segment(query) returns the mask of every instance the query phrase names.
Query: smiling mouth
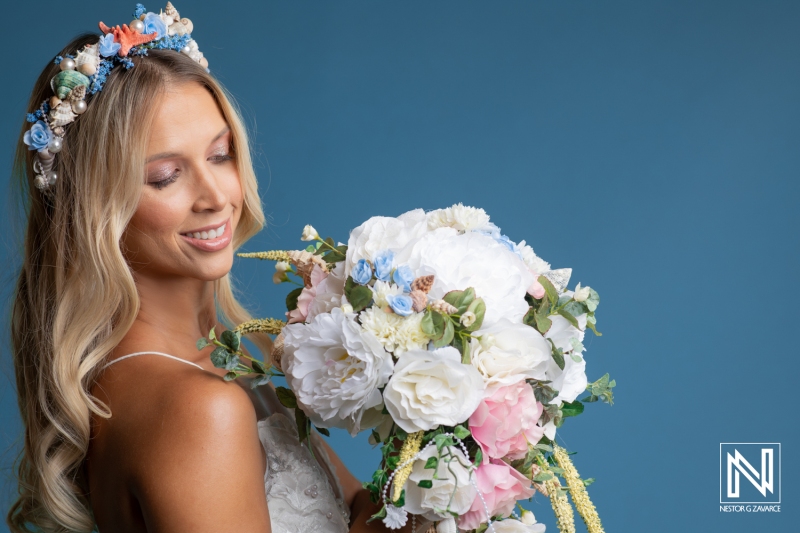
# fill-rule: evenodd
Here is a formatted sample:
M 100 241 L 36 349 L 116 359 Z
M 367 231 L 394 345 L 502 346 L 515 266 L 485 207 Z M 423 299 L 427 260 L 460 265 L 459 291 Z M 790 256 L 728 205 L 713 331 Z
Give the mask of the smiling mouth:
M 226 228 L 227 222 L 217 228 L 206 231 L 198 232 L 182 233 L 183 236 L 200 240 L 210 240 L 215 239 L 223 235 Z

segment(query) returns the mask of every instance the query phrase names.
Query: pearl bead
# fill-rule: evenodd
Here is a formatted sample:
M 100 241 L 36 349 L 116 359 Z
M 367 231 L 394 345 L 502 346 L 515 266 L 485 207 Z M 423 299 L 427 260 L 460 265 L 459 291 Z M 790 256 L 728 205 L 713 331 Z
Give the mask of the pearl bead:
M 47 148 L 49 152 L 53 153 L 57 153 L 61 151 L 63 147 L 62 139 L 58 137 L 54 137 L 49 141 Z
M 137 33 L 143 33 L 143 32 L 145 28 L 144 22 L 138 19 L 132 21 L 129 25 L 130 29 Z
M 188 55 L 192 49 L 187 45 L 181 49 L 181 52 Z
M 84 100 L 79 100 L 72 103 L 72 110 L 77 114 L 83 114 L 87 109 L 87 104 Z
M 51 171 L 46 174 L 46 178 L 48 185 L 52 185 L 51 186 L 55 184 L 58 178 L 58 176 L 56 172 L 55 171 Z
M 59 64 L 60 69 L 63 71 L 71 70 L 75 70 L 76 68 L 76 64 L 74 60 L 70 58 L 63 58 L 61 62 Z

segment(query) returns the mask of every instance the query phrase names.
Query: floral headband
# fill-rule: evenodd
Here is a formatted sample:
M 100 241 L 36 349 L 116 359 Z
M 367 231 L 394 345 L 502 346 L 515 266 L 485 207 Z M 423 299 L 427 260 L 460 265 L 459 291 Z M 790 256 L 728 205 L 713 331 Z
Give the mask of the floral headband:
M 149 49 L 169 49 L 184 53 L 208 70 L 208 62 L 191 35 L 193 24 L 188 18 L 182 18 L 171 2 L 167 2 L 166 8 L 158 14 L 147 11 L 142 4 L 137 4 L 134 13 L 134 19 L 130 24 L 112 27 L 100 22 L 99 27 L 104 35 L 94 45 L 87 45 L 73 55 L 57 56 L 54 62 L 60 66 L 61 71 L 52 78 L 50 84 L 54 94 L 49 100 L 43 101 L 37 110 L 27 115 L 27 121 L 33 124 L 25 134 L 23 139 L 29 150 L 37 150 L 34 159 L 33 168 L 36 175 L 34 185 L 43 192 L 56 183 L 58 176 L 53 170 L 55 155 L 62 149 L 65 128 L 87 109 L 86 97 L 102 90 L 108 75 L 115 66 L 121 65 L 128 69 L 134 66 L 131 56 L 146 56 Z

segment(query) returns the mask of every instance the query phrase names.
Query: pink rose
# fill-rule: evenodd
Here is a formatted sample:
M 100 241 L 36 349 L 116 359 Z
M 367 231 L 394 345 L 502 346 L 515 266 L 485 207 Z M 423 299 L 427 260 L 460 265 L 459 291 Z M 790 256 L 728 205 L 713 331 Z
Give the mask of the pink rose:
M 543 410 L 542 404 L 536 401 L 532 387 L 523 380 L 514 384 L 498 388 L 482 400 L 475 412 L 469 418 L 469 428 L 473 437 L 480 447 L 484 455 L 484 463 L 488 458 L 497 459 L 507 457 L 514 459 L 523 458 L 527 452 L 529 443 L 536 444 L 543 436 L 543 428 L 537 424 Z
M 297 308 L 286 313 L 287 319 L 287 323 L 301 323 L 305 321 L 308 314 L 309 306 L 316 296 L 317 288 L 321 281 L 325 279 L 328 275 L 324 270 L 317 265 L 314 265 L 310 275 L 310 286 L 304 287 L 299 296 L 297 302 Z
M 494 459 L 481 465 L 475 470 L 475 479 L 477 488 L 483 496 L 490 516 L 509 516 L 518 500 L 531 498 L 535 492 L 531 485 L 531 481 L 504 462 Z M 487 514 L 479 494 L 475 498 L 468 512 L 459 518 L 458 528 L 462 530 L 470 530 L 478 528 L 481 524 L 487 522 Z
M 537 299 L 541 299 L 545 295 L 545 291 L 544 287 L 538 280 L 539 275 L 531 270 L 530 272 L 534 275 L 534 280 L 527 290 L 528 294 Z

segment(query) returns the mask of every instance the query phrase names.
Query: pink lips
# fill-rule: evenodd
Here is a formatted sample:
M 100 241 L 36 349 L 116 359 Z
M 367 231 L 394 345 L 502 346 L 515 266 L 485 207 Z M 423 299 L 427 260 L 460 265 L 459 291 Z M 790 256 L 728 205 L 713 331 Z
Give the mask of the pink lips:
M 200 250 L 212 252 L 220 250 L 226 247 L 232 241 L 232 230 L 229 218 L 225 223 L 225 229 L 222 235 L 212 239 L 198 239 L 181 233 L 181 237 L 187 242 Z M 218 225 L 200 229 L 195 231 L 202 231 L 216 227 L 218 227 L 222 224 L 218 224 Z

